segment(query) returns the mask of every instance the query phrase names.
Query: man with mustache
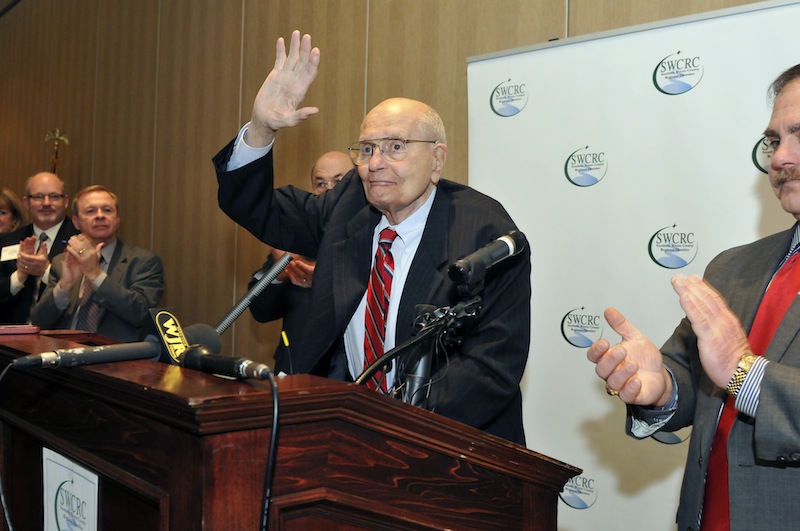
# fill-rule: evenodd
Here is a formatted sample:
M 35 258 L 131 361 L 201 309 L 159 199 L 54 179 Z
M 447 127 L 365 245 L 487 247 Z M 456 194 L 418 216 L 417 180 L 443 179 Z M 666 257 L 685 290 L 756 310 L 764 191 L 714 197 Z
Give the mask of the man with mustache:
M 797 296 L 800 288 L 800 222 L 791 229 L 722 253 L 709 264 L 704 278 L 676 276 L 671 280 L 686 316 L 661 350 L 612 307 L 604 315 L 623 341 L 613 346 L 602 338 L 586 352 L 599 377 L 606 381 L 606 391 L 628 405 L 627 431 L 639 439 L 660 431 L 673 431 L 693 425 L 677 517 L 678 529 L 724 530 L 789 529 L 800 520 L 800 507 L 790 501 L 792 488 L 800 481 L 800 300 Z M 774 150 L 769 169 L 769 181 L 783 209 L 800 221 L 800 64 L 783 72 L 769 87 L 774 100 L 772 115 L 764 134 Z
M 65 217 L 70 197 L 65 193 L 63 181 L 53 173 L 41 172 L 30 177 L 26 183 L 23 203 L 30 216 L 32 223 L 4 236 L 0 240 L 0 323 L 21 324 L 29 322 L 30 308 L 41 295 L 48 280 L 51 262 L 54 257 L 64 251 L 69 238 L 78 233 L 71 220 Z
M 88 330 L 122 342 L 140 341 L 149 317 L 148 309 L 159 304 L 164 288 L 164 273 L 161 259 L 150 251 L 125 244 L 117 237 L 120 221 L 117 196 L 105 187 L 93 184 L 77 193 L 73 207 L 73 223 L 82 233 L 70 238 L 65 251 L 54 259 L 48 285 L 40 300 L 31 310 L 31 322 L 45 328 Z

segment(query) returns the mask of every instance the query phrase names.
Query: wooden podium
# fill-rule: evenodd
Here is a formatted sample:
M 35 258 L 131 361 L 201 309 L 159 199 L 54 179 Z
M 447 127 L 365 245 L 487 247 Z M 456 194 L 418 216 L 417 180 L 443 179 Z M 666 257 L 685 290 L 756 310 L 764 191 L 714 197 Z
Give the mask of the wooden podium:
M 0 467 L 12 524 L 17 531 L 43 528 L 42 447 L 48 448 L 98 475 L 98 526 L 99 530 L 255 531 L 259 529 L 272 418 L 271 390 L 265 382 L 239 382 L 151 361 L 132 361 L 81 367 L 9 371 L 0 384 Z M 278 378 L 280 404 L 277 455 L 269 516 L 269 530 L 372 530 L 495 529 L 556 530 L 558 494 L 567 480 L 580 470 L 509 442 L 353 384 L 301 375 Z M 71 332 L 44 331 L 40 334 L 0 336 L 0 366 L 21 355 L 105 343 L 104 338 Z

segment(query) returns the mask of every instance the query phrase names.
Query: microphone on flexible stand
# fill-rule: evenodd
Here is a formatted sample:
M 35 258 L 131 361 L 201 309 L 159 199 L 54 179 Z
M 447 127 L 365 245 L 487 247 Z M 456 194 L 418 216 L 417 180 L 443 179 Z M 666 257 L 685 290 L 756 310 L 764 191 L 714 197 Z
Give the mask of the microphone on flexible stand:
M 401 400 L 412 405 L 425 408 L 430 390 L 429 386 L 433 353 L 433 347 L 426 341 L 417 355 L 412 355 L 410 364 L 403 368 L 405 372 L 405 386 L 401 391 Z M 443 314 L 432 305 L 418 304 L 415 308 L 416 317 L 414 321 L 414 336 L 436 318 L 440 318 Z
M 215 327 L 217 333 L 221 335 L 244 311 L 252 302 L 255 298 L 263 292 L 266 288 L 286 267 L 292 259 L 291 254 L 287 252 L 279 259 L 274 264 L 251 288 L 236 304 L 222 320 Z
M 187 368 L 213 374 L 243 379 L 253 379 L 264 380 L 270 377 L 271 371 L 267 365 L 242 358 L 236 358 L 215 354 L 203 344 L 191 345 L 181 356 L 181 366 Z
M 487 270 L 506 259 L 516 255 L 526 247 L 526 239 L 523 233 L 513 230 L 500 237 L 474 252 L 458 260 L 448 267 L 448 277 L 458 285 L 459 292 L 464 298 L 475 295 L 483 289 L 483 282 Z

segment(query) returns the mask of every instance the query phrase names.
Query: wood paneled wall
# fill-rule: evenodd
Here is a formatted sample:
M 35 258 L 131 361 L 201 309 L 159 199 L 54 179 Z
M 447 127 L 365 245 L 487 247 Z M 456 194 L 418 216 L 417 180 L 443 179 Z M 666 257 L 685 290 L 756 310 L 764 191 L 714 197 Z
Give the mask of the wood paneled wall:
M 23 0 L 0 19 L 0 184 L 22 192 L 26 177 L 49 168 L 52 145 L 43 143 L 46 132 L 57 127 L 69 135 L 69 145 L 60 146 L 61 175 L 70 194 L 91 183 L 104 183 L 120 195 L 123 241 L 155 250 L 165 262 L 167 289 L 162 305 L 173 309 L 184 325 L 199 322 L 215 325 L 244 293 L 251 273 L 260 267 L 269 249 L 224 216 L 217 207 L 215 175 L 209 159 L 232 138 L 249 117 L 252 100 L 273 62 L 276 38 L 297 29 L 310 34 L 322 53 L 320 73 L 305 102 L 322 110 L 298 128 L 280 133 L 275 153 L 278 183 L 307 187 L 311 164 L 321 152 L 344 148 L 357 137 L 361 120 L 367 110 L 386 97 L 405 96 L 423 100 L 439 110 L 448 129 L 449 157 L 446 178 L 468 183 L 466 59 L 471 56 L 749 3 L 743 0 L 412 0 L 68 0 Z M 247 312 L 223 336 L 224 352 L 269 362 L 280 330 L 279 323 L 257 324 Z

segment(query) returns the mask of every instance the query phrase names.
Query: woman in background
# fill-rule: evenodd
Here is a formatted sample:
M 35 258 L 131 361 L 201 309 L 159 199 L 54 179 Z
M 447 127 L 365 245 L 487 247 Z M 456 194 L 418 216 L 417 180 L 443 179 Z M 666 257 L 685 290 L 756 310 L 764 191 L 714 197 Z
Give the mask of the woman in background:
M 14 192 L 7 188 L 3 188 L 0 192 L 0 235 L 9 233 L 14 231 L 22 226 L 27 224 L 27 219 L 25 211 L 19 198 Z

